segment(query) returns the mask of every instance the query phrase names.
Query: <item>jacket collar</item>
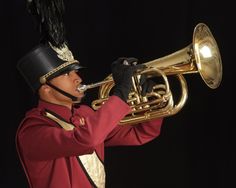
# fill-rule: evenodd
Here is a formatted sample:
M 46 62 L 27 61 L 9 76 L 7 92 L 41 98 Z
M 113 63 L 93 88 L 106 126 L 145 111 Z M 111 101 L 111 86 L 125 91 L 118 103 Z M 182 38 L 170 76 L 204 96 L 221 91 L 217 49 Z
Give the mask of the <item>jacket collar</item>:
M 71 119 L 74 109 L 73 107 L 72 110 L 65 106 L 52 103 L 42 100 L 39 100 L 38 107 L 45 111 L 45 110 L 52 113 L 60 118 L 64 119 L 65 121 L 70 122 L 70 117 Z

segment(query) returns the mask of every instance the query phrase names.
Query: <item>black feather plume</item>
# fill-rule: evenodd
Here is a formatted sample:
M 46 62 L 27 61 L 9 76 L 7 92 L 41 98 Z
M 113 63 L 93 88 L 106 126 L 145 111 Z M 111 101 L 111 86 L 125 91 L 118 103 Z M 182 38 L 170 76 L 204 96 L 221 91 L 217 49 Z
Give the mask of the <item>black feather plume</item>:
M 67 43 L 65 37 L 65 30 L 63 17 L 65 9 L 63 0 L 26 0 L 27 6 L 27 8 L 30 14 L 34 15 L 37 23 L 37 27 L 40 33 L 41 37 L 40 42 L 45 43 L 45 42 L 49 42 L 54 46 L 60 48 L 65 44 Z

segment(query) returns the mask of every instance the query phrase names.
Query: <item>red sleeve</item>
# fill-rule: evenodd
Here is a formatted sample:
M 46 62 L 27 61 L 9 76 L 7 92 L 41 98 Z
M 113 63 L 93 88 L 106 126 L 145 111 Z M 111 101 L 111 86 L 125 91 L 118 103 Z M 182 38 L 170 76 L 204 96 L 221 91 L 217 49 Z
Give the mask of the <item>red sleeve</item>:
M 105 142 L 105 146 L 109 146 L 126 145 L 141 145 L 146 143 L 150 141 L 159 136 L 161 129 L 163 118 L 159 118 L 161 119 L 158 119 L 136 125 L 121 125 L 116 127 L 108 136 L 106 141 Z
M 92 152 L 95 146 L 103 143 L 108 134 L 115 128 L 118 123 L 130 110 L 129 106 L 116 96 L 112 96 L 98 111 L 86 113 L 86 110 L 82 111 L 82 107 L 78 112 L 85 120 L 85 126 L 79 126 L 71 131 L 67 131 L 63 129 L 58 126 L 52 126 L 52 122 L 50 123 L 51 120 L 47 120 L 37 117 L 33 117 L 26 119 L 23 123 L 22 127 L 18 133 L 17 139 L 21 148 L 27 156 L 28 158 L 42 160 L 52 159 L 67 156 L 71 156 L 84 154 Z

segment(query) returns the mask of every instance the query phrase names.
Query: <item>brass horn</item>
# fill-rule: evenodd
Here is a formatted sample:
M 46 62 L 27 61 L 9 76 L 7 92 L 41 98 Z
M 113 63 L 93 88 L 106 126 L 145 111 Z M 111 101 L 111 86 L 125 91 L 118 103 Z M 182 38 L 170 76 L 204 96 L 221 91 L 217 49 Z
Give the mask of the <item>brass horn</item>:
M 217 88 L 220 85 L 222 77 L 222 66 L 220 53 L 216 42 L 210 30 L 207 25 L 203 23 L 198 23 L 194 29 L 192 43 L 186 47 L 169 55 L 144 63 L 146 68 L 142 70 L 139 70 L 135 76 L 133 76 L 133 88 L 129 95 L 127 103 L 131 106 L 132 112 L 126 116 L 120 121 L 120 125 L 133 124 L 147 121 L 153 119 L 170 116 L 175 114 L 181 110 L 187 99 L 188 93 L 187 84 L 183 74 L 199 73 L 207 86 L 213 89 Z M 99 91 L 99 99 L 93 101 L 92 104 L 93 109 L 97 110 L 108 98 L 110 92 L 114 85 L 114 82 L 110 74 L 105 80 L 94 84 L 87 85 L 83 85 L 77 90 L 84 91 L 88 89 L 100 86 Z M 162 78 L 162 82 L 153 87 L 153 91 L 145 96 L 141 96 L 141 89 L 139 85 L 139 79 L 142 74 L 144 74 L 148 77 L 155 77 Z M 169 84 L 167 75 L 172 75 L 176 76 L 180 83 L 181 89 L 181 95 L 177 104 L 174 100 Z

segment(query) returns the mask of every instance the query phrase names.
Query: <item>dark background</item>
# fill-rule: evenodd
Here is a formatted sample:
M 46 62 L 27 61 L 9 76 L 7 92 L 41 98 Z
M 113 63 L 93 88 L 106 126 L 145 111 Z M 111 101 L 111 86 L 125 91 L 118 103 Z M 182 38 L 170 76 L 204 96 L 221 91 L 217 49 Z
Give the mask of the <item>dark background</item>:
M 222 188 L 235 187 L 236 163 L 235 147 L 234 98 L 233 92 L 235 68 L 235 34 L 234 23 L 235 11 L 232 5 L 225 1 L 214 1 L 204 0 L 192 1 L 188 0 L 174 1 L 149 1 L 121 0 L 117 1 L 105 0 L 95 1 L 83 0 L 77 1 L 67 0 L 66 5 L 66 13 L 65 22 L 67 30 L 67 38 L 75 57 L 90 70 L 83 78 L 88 83 L 103 80 L 110 72 L 110 63 L 120 56 L 135 57 L 142 63 L 164 56 L 181 49 L 191 43 L 194 26 L 198 23 L 203 22 L 209 26 L 218 44 L 221 53 L 223 68 L 223 78 L 220 87 L 215 90 L 208 88 L 198 74 L 185 75 L 188 84 L 189 94 L 188 100 L 181 112 L 165 119 L 161 134 L 158 138 L 143 146 L 137 147 L 126 147 L 106 148 L 107 188 L 126 188 L 130 187 L 141 188 L 153 187 L 164 188 L 212 188 Z M 31 92 L 16 69 L 16 64 L 19 58 L 29 51 L 32 47 L 38 43 L 38 33 L 35 29 L 33 20 L 26 10 L 24 0 L 13 0 L 9 1 L 1 1 L 0 9 L 1 19 L 1 100 L 1 150 L 0 187 L 27 187 L 27 182 L 15 149 L 15 135 L 18 125 L 26 110 L 28 110 L 34 102 L 31 98 Z M 91 100 L 97 96 L 97 90 L 87 95 L 85 102 L 89 104 Z

